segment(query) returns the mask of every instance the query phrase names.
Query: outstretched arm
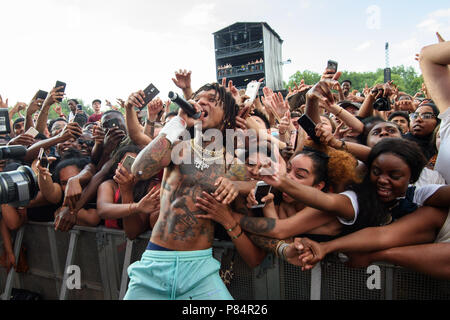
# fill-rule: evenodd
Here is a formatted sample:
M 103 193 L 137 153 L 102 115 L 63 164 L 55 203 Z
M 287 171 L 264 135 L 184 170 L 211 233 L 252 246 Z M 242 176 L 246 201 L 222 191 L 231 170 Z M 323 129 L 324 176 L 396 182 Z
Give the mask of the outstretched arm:
M 450 70 L 449 66 L 450 62 L 450 41 L 445 41 L 422 48 L 419 59 L 420 59 L 420 65 L 426 87 L 431 97 L 441 112 L 445 112 L 450 105 L 450 92 L 448 89 L 450 86 Z

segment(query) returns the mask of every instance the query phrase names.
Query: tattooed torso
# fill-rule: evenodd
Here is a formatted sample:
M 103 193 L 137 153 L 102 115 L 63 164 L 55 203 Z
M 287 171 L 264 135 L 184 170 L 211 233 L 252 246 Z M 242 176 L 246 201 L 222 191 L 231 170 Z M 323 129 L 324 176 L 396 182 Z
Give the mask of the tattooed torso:
M 217 189 L 214 185 L 217 179 L 222 176 L 229 176 L 225 171 L 225 164 L 212 164 L 207 168 L 202 171 L 198 170 L 194 164 L 183 164 L 167 166 L 162 184 L 161 201 L 161 208 L 159 218 L 152 232 L 151 241 L 164 247 L 180 251 L 187 250 L 200 250 L 212 247 L 214 232 L 214 225 L 210 220 L 204 219 L 198 219 L 194 216 L 200 214 L 206 214 L 195 206 L 197 196 L 200 197 L 203 191 L 212 193 Z

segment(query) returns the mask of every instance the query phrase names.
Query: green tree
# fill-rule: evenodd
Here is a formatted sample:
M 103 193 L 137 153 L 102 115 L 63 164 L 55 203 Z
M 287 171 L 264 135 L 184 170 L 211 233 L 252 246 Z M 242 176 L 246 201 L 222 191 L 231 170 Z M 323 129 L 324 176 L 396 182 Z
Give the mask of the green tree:
M 399 86 L 400 91 L 413 95 L 420 90 L 423 80 L 422 76 L 417 74 L 417 73 L 413 67 L 407 67 L 400 65 L 391 68 L 391 78 L 396 85 Z M 379 83 L 384 83 L 384 69 L 380 68 L 373 72 L 365 72 L 343 71 L 339 81 L 348 80 L 352 81 L 352 89 L 355 89 L 361 92 L 367 84 L 370 88 Z M 289 78 L 289 82 L 284 88 L 293 87 L 294 82 L 299 83 L 303 78 L 305 84 L 312 85 L 316 83 L 320 80 L 321 75 L 317 73 L 306 70 L 302 72 L 298 71 Z

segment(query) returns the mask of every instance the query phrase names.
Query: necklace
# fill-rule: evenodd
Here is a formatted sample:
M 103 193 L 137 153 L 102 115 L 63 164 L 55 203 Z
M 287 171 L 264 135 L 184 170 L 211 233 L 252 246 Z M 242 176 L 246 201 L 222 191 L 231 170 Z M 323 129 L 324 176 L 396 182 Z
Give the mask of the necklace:
M 199 146 L 194 143 L 194 139 L 191 139 L 191 144 L 192 148 L 194 151 L 194 161 L 195 167 L 199 170 L 203 171 L 205 169 L 209 168 L 210 164 L 206 163 L 209 162 L 214 162 L 223 158 L 223 146 L 221 152 L 215 151 L 206 150 Z M 210 157 L 204 157 L 204 154 L 210 155 Z M 219 155 L 217 156 L 213 156 L 217 154 Z

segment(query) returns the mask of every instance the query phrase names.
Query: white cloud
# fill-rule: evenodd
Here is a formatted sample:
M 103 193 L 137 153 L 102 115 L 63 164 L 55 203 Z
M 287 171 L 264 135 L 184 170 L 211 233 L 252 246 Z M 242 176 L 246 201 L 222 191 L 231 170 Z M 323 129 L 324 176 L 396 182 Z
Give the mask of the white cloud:
M 302 9 L 306 9 L 311 7 L 311 0 L 300 0 L 300 8 Z
M 364 51 L 365 50 L 372 46 L 373 42 L 372 40 L 368 40 L 362 43 L 354 49 L 358 52 Z
M 183 16 L 181 22 L 187 26 L 196 26 L 200 25 L 201 26 L 206 25 L 210 23 L 215 19 L 212 13 L 215 7 L 215 3 L 202 3 L 192 7 L 192 9 Z
M 418 30 L 423 30 L 427 32 L 433 32 L 440 31 L 449 30 L 449 26 L 450 8 L 446 9 L 440 9 L 432 12 L 428 14 L 426 18 L 417 25 Z

